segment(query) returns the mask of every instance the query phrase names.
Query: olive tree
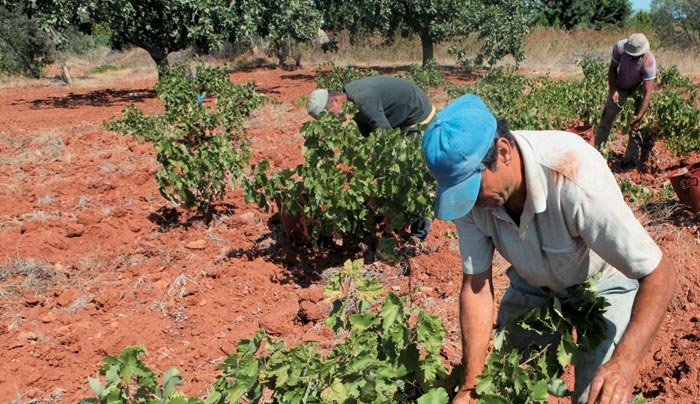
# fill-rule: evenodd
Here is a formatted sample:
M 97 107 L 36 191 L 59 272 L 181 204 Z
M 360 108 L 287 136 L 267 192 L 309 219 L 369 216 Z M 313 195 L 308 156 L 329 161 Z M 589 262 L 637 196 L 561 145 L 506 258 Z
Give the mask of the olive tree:
M 434 45 L 452 38 L 473 34 L 484 42 L 476 58 L 492 60 L 499 59 L 508 54 L 513 55 L 517 62 L 524 59 L 521 39 L 527 33 L 531 10 L 527 2 L 515 2 L 503 0 L 380 0 L 361 0 L 354 2 L 332 0 L 314 3 L 323 12 L 324 28 L 331 30 L 347 29 L 352 34 L 373 32 L 382 34 L 391 39 L 398 35 L 407 36 L 413 34 L 418 35 L 421 41 L 423 66 L 434 57 Z
M 568 30 L 578 27 L 591 27 L 600 28 L 605 25 L 611 25 L 624 26 L 632 11 L 632 7 L 629 0 L 565 0 L 561 1 L 543 0 L 539 0 L 538 6 L 539 10 L 538 15 L 540 22 L 550 26 L 560 27 Z
M 77 25 L 89 19 L 85 2 L 77 0 L 1 0 L 0 5 L 17 14 L 24 16 L 48 36 L 50 42 L 61 66 L 63 79 L 68 85 L 72 85 L 72 79 L 66 60 L 64 48 L 66 43 L 66 32 L 71 25 Z M 27 27 L 32 27 L 30 23 Z
M 653 0 L 650 7 L 652 18 L 657 35 L 660 40 L 664 45 L 685 49 L 700 46 L 700 1 L 676 0 Z
M 297 0 L 242 0 L 238 1 L 216 0 L 203 0 L 194 2 L 189 0 L 93 0 L 92 8 L 95 19 L 107 21 L 112 32 L 112 42 L 115 47 L 135 46 L 146 49 L 158 67 L 167 67 L 169 53 L 193 46 L 206 52 L 219 49 L 227 42 L 235 44 L 252 43 L 255 37 L 267 37 L 279 43 L 280 38 L 291 38 L 298 41 L 311 41 L 320 27 L 319 13 L 307 1 Z

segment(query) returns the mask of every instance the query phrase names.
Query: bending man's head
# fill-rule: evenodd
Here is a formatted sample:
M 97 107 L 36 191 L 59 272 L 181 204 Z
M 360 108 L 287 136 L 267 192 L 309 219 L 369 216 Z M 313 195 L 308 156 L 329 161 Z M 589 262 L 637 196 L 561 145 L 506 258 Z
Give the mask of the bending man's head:
M 323 112 L 329 112 L 337 114 L 342 110 L 342 97 L 343 93 L 325 89 L 316 89 L 309 95 L 307 103 L 307 111 L 312 117 L 316 118 Z
M 645 35 L 641 33 L 634 33 L 629 36 L 623 47 L 625 52 L 631 56 L 636 58 L 641 56 L 648 52 L 650 48 L 649 42 Z

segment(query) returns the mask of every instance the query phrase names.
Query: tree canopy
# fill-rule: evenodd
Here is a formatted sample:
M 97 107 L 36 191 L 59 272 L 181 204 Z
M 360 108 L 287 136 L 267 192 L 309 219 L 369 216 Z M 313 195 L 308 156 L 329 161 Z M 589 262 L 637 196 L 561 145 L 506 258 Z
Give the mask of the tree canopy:
M 560 27 L 568 30 L 577 27 L 589 27 L 600 28 L 605 25 L 614 25 L 623 26 L 632 12 L 632 7 L 629 0 L 562 0 L 558 1 L 550 0 L 539 0 L 539 9 L 540 21 L 548 25 Z
M 434 57 L 434 45 L 451 38 L 473 34 L 485 41 L 476 59 L 499 59 L 508 54 L 513 55 L 518 62 L 524 58 L 521 39 L 528 31 L 531 9 L 526 2 L 516 2 L 500 0 L 487 1 L 477 0 L 385 0 L 381 1 L 363 0 L 352 2 L 336 0 L 315 3 L 323 14 L 324 28 L 332 31 L 349 30 L 352 39 L 359 34 L 378 33 L 390 40 L 398 35 L 405 36 L 417 34 L 421 41 L 423 66 Z
M 657 35 L 664 45 L 681 48 L 700 47 L 700 1 L 678 0 L 653 0 L 651 3 L 651 9 L 652 19 L 656 28 Z

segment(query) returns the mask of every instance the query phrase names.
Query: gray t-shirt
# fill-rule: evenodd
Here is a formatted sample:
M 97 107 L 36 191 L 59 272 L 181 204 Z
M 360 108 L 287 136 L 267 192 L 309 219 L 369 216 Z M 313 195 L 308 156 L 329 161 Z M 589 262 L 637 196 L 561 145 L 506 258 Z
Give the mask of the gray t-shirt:
M 467 215 L 455 221 L 459 239 L 463 273 L 478 274 L 491 268 L 494 248 L 510 263 L 520 276 L 533 286 L 559 291 L 583 282 L 602 270 L 604 278 L 618 270 L 629 278 L 638 279 L 651 273 L 659 264 L 662 253 L 626 203 L 614 177 L 600 153 L 575 134 L 558 131 L 513 131 L 524 164 L 527 196 L 523 212 L 517 225 L 503 207 L 493 209 L 475 208 Z
M 400 128 L 404 129 L 423 121 L 431 114 L 433 106 L 425 92 L 414 83 L 408 80 L 390 76 L 371 76 L 349 82 L 344 88 L 346 95 L 359 109 L 354 118 L 362 134 L 366 136 L 374 130 L 380 128 L 389 129 Z

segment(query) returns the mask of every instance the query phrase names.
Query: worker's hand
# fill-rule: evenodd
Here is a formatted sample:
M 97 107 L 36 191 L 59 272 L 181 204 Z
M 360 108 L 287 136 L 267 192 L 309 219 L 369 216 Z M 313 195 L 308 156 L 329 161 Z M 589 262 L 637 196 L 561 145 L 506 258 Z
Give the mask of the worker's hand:
M 618 107 L 620 106 L 619 101 L 619 93 L 617 89 L 616 89 L 614 90 L 613 91 L 611 97 L 614 102 Z
M 642 115 L 634 115 L 632 122 L 631 121 L 630 126 L 631 128 L 635 128 L 638 126 L 642 119 Z
M 611 358 L 611 360 L 599 368 L 592 381 L 590 388 L 587 404 L 628 404 L 632 397 L 631 394 L 634 388 L 635 370 L 634 366 L 624 364 Z
M 476 393 L 474 388 L 469 388 L 465 389 L 461 389 L 457 394 L 452 401 L 452 404 L 466 404 L 477 403 L 478 397 Z

